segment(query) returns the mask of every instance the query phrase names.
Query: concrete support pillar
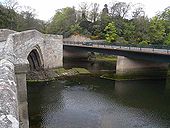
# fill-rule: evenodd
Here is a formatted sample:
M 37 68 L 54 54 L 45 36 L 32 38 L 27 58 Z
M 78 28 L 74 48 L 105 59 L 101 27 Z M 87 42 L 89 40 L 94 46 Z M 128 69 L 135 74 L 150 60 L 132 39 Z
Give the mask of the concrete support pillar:
M 168 63 L 161 63 L 148 61 L 142 60 L 133 59 L 121 56 L 118 56 L 117 61 L 116 70 L 116 74 L 122 76 L 126 76 L 131 75 L 137 77 L 135 76 L 150 77 L 165 77 L 167 74 L 168 67 Z
M 16 64 L 18 65 L 15 65 L 15 71 L 17 84 L 18 98 L 19 106 L 18 104 L 19 108 L 19 112 L 20 128 L 29 128 L 29 124 L 28 109 L 27 94 L 26 78 L 26 74 L 28 69 L 29 69 L 29 65 L 25 64 L 24 65 L 20 64 Z

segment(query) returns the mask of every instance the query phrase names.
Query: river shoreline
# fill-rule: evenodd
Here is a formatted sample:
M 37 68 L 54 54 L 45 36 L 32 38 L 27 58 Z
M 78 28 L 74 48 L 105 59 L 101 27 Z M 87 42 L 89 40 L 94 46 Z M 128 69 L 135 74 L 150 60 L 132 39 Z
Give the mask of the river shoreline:
M 69 77 L 79 75 L 98 75 L 101 73 L 94 73 L 87 69 L 83 67 L 79 67 L 73 66 L 75 67 L 67 68 L 63 67 L 51 69 L 44 69 L 37 71 L 29 71 L 27 74 L 27 81 L 30 82 L 49 81 L 53 80 L 64 79 L 65 77 Z M 94 61 L 94 59 L 88 60 L 89 63 L 103 62 L 108 63 L 116 63 L 116 58 L 115 56 L 111 56 L 101 55 L 97 54 Z
M 116 70 L 102 70 L 95 72 L 91 71 L 86 68 L 82 67 L 78 67 L 74 66 L 70 68 L 65 67 L 50 69 L 45 69 L 38 71 L 32 71 L 28 72 L 27 77 L 27 81 L 30 82 L 37 82 L 46 81 L 59 80 L 67 78 L 74 76 L 81 75 L 86 75 L 97 76 L 101 78 L 101 79 L 116 80 L 120 81 L 133 80 L 151 79 L 165 79 L 170 76 L 170 72 L 167 72 L 167 76 L 159 77 L 153 75 L 154 73 L 146 76 L 142 74 L 138 75 L 134 74 L 130 74 L 126 76 L 116 75 Z M 115 56 L 100 55 L 96 55 L 96 56 L 95 60 L 91 61 L 88 61 L 88 63 L 92 63 L 103 62 L 112 64 L 117 65 L 115 64 L 117 59 Z

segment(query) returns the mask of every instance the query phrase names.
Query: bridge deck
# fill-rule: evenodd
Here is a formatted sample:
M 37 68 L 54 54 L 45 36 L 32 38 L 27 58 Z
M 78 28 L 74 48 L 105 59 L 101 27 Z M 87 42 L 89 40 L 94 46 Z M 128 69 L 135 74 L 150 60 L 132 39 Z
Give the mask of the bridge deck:
M 159 54 L 170 55 L 170 50 L 166 49 L 149 48 L 131 47 L 125 46 L 107 45 L 99 45 L 93 44 L 95 45 L 90 46 L 74 43 L 64 43 L 64 45 L 69 46 L 74 46 L 88 48 L 92 48 L 97 49 L 95 48 L 99 49 L 112 50 L 110 49 L 115 50 L 128 51 L 137 52 L 148 53 Z
M 140 59 L 149 61 L 162 62 L 166 63 L 170 63 L 170 50 L 166 49 L 145 48 L 133 47 L 120 46 L 108 45 L 99 45 L 94 44 L 90 46 L 86 45 L 84 45 L 81 43 L 64 43 L 64 47 L 69 47 L 73 49 L 73 48 L 79 50 L 79 51 L 83 50 L 88 52 L 94 52 L 108 54 L 112 55 L 123 56 L 136 59 Z

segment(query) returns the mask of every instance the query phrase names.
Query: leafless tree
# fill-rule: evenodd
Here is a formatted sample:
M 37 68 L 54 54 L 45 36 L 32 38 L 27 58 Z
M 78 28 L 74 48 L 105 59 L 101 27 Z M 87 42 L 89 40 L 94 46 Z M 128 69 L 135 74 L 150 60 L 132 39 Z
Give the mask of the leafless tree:
M 134 19 L 145 16 L 145 12 L 143 8 L 143 5 L 141 4 L 135 4 L 134 6 L 134 10 L 132 12 L 132 16 Z
M 79 8 L 80 6 L 80 11 L 82 15 L 82 19 L 83 18 L 87 19 L 89 14 L 88 15 L 90 6 L 88 3 L 84 2 L 82 2 L 81 4 L 80 2 Z
M 98 19 L 97 18 L 99 15 L 98 10 L 99 12 L 99 4 L 95 3 L 92 3 L 91 6 L 92 7 L 90 13 L 90 19 L 93 23 L 94 22 Z
M 114 17 L 118 17 L 125 18 L 129 12 L 131 8 L 131 3 L 128 3 L 128 4 L 124 2 L 115 2 L 117 3 L 113 3 L 113 5 L 111 7 L 111 16 Z
M 15 0 L 5 0 L 2 4 L 8 9 L 10 9 L 16 11 L 19 7 L 19 5 L 17 1 Z

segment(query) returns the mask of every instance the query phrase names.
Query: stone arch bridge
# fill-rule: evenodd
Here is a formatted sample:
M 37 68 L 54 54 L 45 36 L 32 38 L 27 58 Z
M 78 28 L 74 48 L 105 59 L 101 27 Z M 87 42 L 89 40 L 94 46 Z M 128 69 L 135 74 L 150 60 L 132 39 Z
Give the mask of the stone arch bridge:
M 29 68 L 38 70 L 42 68 L 48 68 L 61 67 L 63 64 L 63 37 L 60 35 L 49 35 L 43 34 L 35 30 L 30 30 L 22 32 L 16 32 L 11 30 L 5 29 L 1 29 L 0 32 L 0 128 L 17 128 L 21 127 L 24 128 L 28 128 L 29 126 L 27 106 L 27 100 L 26 77 L 26 73 Z

